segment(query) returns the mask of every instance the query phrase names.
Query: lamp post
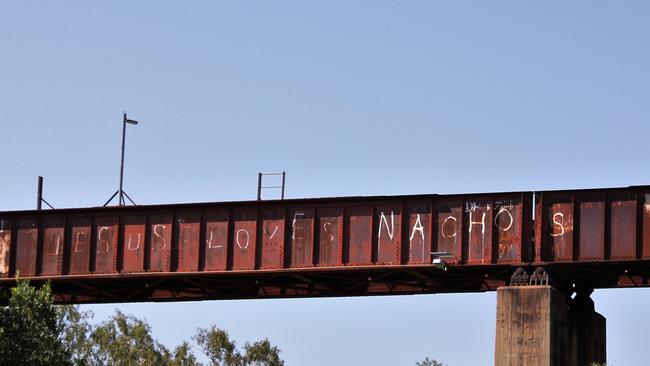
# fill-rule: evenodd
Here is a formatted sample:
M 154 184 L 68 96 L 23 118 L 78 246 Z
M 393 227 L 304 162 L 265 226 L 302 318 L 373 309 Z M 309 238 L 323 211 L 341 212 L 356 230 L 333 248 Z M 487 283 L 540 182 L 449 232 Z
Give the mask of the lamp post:
M 138 123 L 137 121 L 128 119 L 126 112 L 123 115 L 123 126 L 122 135 L 121 158 L 120 174 L 119 189 L 119 205 L 122 206 L 125 204 L 123 186 L 124 164 L 125 142 L 126 125 L 128 124 L 137 125 Z
M 138 121 L 126 118 L 128 117 L 125 111 L 123 115 L 122 144 L 121 145 L 121 156 L 120 171 L 119 188 L 103 206 L 107 206 L 112 200 L 116 196 L 118 196 L 118 206 L 124 206 L 126 203 L 125 197 L 133 204 L 135 205 L 135 203 L 126 193 L 123 188 L 124 166 L 125 147 L 126 125 L 128 124 L 137 125 Z

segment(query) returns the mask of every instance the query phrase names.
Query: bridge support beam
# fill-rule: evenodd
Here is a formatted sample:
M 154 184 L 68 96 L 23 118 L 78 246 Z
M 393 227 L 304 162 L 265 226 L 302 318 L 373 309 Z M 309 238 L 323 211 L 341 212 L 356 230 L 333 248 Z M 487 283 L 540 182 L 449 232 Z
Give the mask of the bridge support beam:
M 497 291 L 497 310 L 495 366 L 588 366 L 593 362 L 604 363 L 606 358 L 605 351 L 605 318 L 594 311 L 593 301 L 589 297 L 592 290 L 578 291 L 574 299 L 567 298 L 564 294 L 549 286 L 516 286 L 512 287 L 500 287 Z

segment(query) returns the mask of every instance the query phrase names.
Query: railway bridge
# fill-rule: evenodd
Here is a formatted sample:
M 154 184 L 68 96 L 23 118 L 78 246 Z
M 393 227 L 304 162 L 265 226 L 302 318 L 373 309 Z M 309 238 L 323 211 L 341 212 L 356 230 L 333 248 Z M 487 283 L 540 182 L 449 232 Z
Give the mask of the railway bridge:
M 0 212 L 0 288 L 5 294 L 18 278 L 29 278 L 34 284 L 50 280 L 57 303 L 88 303 L 388 295 L 497 291 L 496 365 L 579 365 L 605 361 L 605 319 L 595 312 L 590 296 L 594 289 L 647 286 L 650 274 L 650 186 L 618 188 L 530 192 L 323 198 L 60 209 Z

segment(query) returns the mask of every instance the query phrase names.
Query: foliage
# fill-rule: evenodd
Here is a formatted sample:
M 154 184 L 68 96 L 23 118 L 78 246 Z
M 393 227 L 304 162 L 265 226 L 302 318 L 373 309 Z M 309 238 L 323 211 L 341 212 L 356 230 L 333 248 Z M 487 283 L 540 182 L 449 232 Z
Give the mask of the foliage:
M 213 365 L 222 366 L 232 366 L 241 364 L 241 355 L 236 351 L 236 347 L 234 342 L 230 340 L 227 332 L 213 326 L 211 329 L 199 329 L 194 339 L 211 361 Z
M 193 366 L 201 365 L 196 359 L 190 343 L 184 342 L 171 351 L 152 338 L 150 326 L 144 321 L 117 311 L 115 315 L 108 320 L 94 327 L 88 324 L 93 315 L 91 312 L 80 312 L 77 306 L 60 306 L 59 311 L 59 321 L 61 325 L 61 338 L 65 347 L 71 355 L 72 363 L 77 366 L 114 365 L 148 365 Z M 227 332 L 214 326 L 208 329 L 199 329 L 193 338 L 210 360 L 212 365 L 237 366 L 281 366 L 285 363 L 279 357 L 280 350 L 270 344 L 267 339 L 252 344 L 246 343 L 243 354 L 237 350 L 235 342 L 231 341 Z
M 279 357 L 280 350 L 276 347 L 272 346 L 267 339 L 250 344 L 245 343 L 243 356 L 236 348 L 236 343 L 230 339 L 228 333 L 214 326 L 209 329 L 199 329 L 194 339 L 211 361 L 213 365 L 220 366 L 281 366 L 285 364 Z
M 50 285 L 46 284 L 38 288 L 31 286 L 28 281 L 18 280 L 16 287 L 12 288 L 5 307 L 0 307 L 0 365 L 57 365 L 84 366 L 107 365 L 123 366 L 140 365 L 196 366 L 202 365 L 196 360 L 191 342 L 183 342 L 171 351 L 152 337 L 151 328 L 146 321 L 118 311 L 109 319 L 95 326 L 91 325 L 92 312 L 80 311 L 78 306 L 54 306 Z M 211 361 L 212 365 L 237 366 L 281 366 L 285 363 L 279 357 L 280 350 L 266 339 L 252 344 L 246 343 L 242 354 L 224 330 L 213 327 L 209 329 L 199 329 L 193 338 Z
M 183 342 L 181 345 L 177 346 L 172 355 L 166 354 L 164 358 L 165 360 L 164 364 L 171 366 L 197 366 L 201 364 L 196 361 L 196 358 L 192 352 L 190 344 L 187 342 Z
M 91 333 L 92 344 L 92 364 L 129 365 L 157 365 L 164 364 L 165 355 L 169 353 L 165 348 L 153 339 L 150 333 L 150 326 L 144 321 L 117 311 L 113 317 L 97 326 Z
M 427 357 L 425 360 L 416 363 L 416 366 L 444 366 L 443 364 L 438 362 L 434 360 L 432 360 Z
M 111 318 L 95 326 L 91 326 L 92 312 L 80 311 L 78 306 L 54 306 L 50 285 L 46 284 L 37 289 L 31 286 L 28 281 L 19 280 L 11 292 L 7 307 L 0 308 L 0 365 L 65 365 L 84 366 L 107 365 L 123 366 L 140 365 L 201 366 L 193 353 L 191 343 L 183 342 L 172 351 L 152 338 L 151 328 L 145 321 L 119 311 Z M 280 357 L 280 350 L 265 339 L 257 342 L 244 344 L 243 350 L 239 350 L 226 331 L 213 326 L 207 329 L 199 328 L 193 339 L 214 366 L 283 366 L 284 362 Z M 415 366 L 443 366 L 442 363 L 426 358 Z
M 70 354 L 73 365 L 90 365 L 92 357 L 92 342 L 90 339 L 92 328 L 89 323 L 89 319 L 93 318 L 93 313 L 89 311 L 83 312 L 79 311 L 78 306 L 66 305 L 62 305 L 57 307 L 58 316 L 61 330 L 60 337 L 65 347 Z
M 58 320 L 57 311 L 52 301 L 51 286 L 47 283 L 39 288 L 31 287 L 28 281 L 17 280 L 17 286 L 11 289 L 11 295 L 7 306 L 0 308 L 0 365 L 17 365 L 21 364 L 34 365 L 71 365 L 71 356 L 59 336 L 62 327 Z
M 77 305 L 54 306 L 50 285 L 46 284 L 39 288 L 31 287 L 29 282 L 19 280 L 16 287 L 11 290 L 8 306 L 0 308 L 0 365 L 57 365 L 84 366 L 107 365 L 124 366 L 139 365 L 200 366 L 194 354 L 192 342 L 183 342 L 171 351 L 152 337 L 151 328 L 146 321 L 118 311 L 109 319 L 97 325 L 91 325 L 92 312 L 79 310 Z M 284 362 L 280 357 L 280 350 L 266 339 L 252 343 L 246 342 L 241 350 L 225 331 L 214 326 L 207 329 L 198 329 L 193 339 L 214 366 L 283 366 Z M 442 364 L 427 358 L 416 366 L 442 366 Z
M 247 342 L 244 347 L 245 353 L 243 359 L 244 360 L 243 365 L 265 366 L 281 366 L 285 364 L 279 357 L 280 350 L 278 348 L 271 345 L 267 338 L 263 340 L 256 342 L 251 345 Z
M 150 333 L 150 326 L 144 321 L 117 311 L 113 317 L 93 328 L 88 321 L 94 315 L 90 312 L 82 312 L 75 306 L 60 306 L 59 311 L 60 321 L 62 325 L 62 332 L 61 336 L 65 345 L 71 353 L 73 364 L 77 366 L 106 365 L 150 365 L 193 366 L 200 365 L 192 352 L 190 344 L 185 341 L 171 352 L 165 347 L 154 340 Z

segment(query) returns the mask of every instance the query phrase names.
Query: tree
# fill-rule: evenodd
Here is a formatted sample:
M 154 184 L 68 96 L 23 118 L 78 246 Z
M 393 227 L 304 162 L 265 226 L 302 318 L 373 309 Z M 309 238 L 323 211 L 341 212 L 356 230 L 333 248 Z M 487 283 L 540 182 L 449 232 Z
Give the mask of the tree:
M 284 361 L 279 358 L 280 350 L 276 347 L 272 346 L 267 339 L 250 344 L 246 343 L 244 347 L 244 354 L 237 350 L 235 342 L 230 340 L 228 333 L 214 326 L 209 329 L 198 329 L 197 333 L 194 339 L 215 366 L 284 366 Z
M 201 364 L 196 361 L 196 358 L 192 352 L 190 344 L 188 342 L 184 342 L 176 348 L 172 355 L 165 355 L 165 364 L 169 366 L 197 366 Z
M 59 315 L 62 331 L 61 337 L 65 346 L 70 351 L 72 363 L 76 366 L 109 365 L 123 365 L 142 364 L 156 364 L 174 366 L 199 366 L 188 342 L 184 342 L 172 352 L 154 340 L 150 334 L 150 326 L 144 321 L 131 316 L 125 315 L 118 311 L 115 316 L 94 328 L 87 321 L 93 317 L 92 311 L 80 312 L 78 306 L 59 306 Z
M 146 321 L 117 311 L 114 316 L 96 326 L 92 326 L 89 321 L 93 316 L 92 312 L 80 311 L 78 306 L 54 306 L 50 285 L 46 284 L 38 289 L 31 286 L 28 281 L 18 281 L 17 286 L 11 289 L 7 307 L 0 308 L 0 365 L 56 365 L 85 366 L 106 365 L 125 366 L 140 365 L 199 366 L 190 343 L 184 342 L 171 351 L 152 337 L 150 327 Z M 283 366 L 284 362 L 279 358 L 280 350 L 266 339 L 253 343 L 245 343 L 242 355 L 225 330 L 214 327 L 208 329 L 198 329 L 194 338 L 215 366 Z
M 57 307 L 61 332 L 60 336 L 65 348 L 69 352 L 72 364 L 76 366 L 82 366 L 91 365 L 93 344 L 90 338 L 92 328 L 88 321 L 93 317 L 93 313 L 89 311 L 80 312 L 78 306 L 68 305 L 62 305 Z
M 435 360 L 429 359 L 428 356 L 425 360 L 416 363 L 416 366 L 444 366 L 443 364 L 438 362 Z
M 241 355 L 236 350 L 235 342 L 231 341 L 227 332 L 214 326 L 209 329 L 198 329 L 197 333 L 193 338 L 198 344 L 211 361 L 213 365 L 220 366 L 235 366 L 241 364 Z
M 162 365 L 168 360 L 169 351 L 153 339 L 150 333 L 150 326 L 144 321 L 122 313 L 118 310 L 112 318 L 100 324 L 91 333 L 92 344 L 92 363 L 103 365 Z
M 265 366 L 281 366 L 285 364 L 279 357 L 280 350 L 278 348 L 271 345 L 267 338 L 263 340 L 256 342 L 251 345 L 246 342 L 244 349 L 245 349 L 244 362 L 245 365 Z
M 11 294 L 7 306 L 0 309 L 0 365 L 71 365 L 70 355 L 59 336 L 61 327 L 55 306 L 53 305 L 51 288 L 48 282 L 39 288 L 31 287 L 28 281 L 17 280 L 17 286 L 11 289 Z

